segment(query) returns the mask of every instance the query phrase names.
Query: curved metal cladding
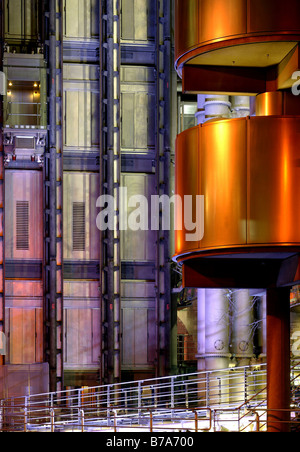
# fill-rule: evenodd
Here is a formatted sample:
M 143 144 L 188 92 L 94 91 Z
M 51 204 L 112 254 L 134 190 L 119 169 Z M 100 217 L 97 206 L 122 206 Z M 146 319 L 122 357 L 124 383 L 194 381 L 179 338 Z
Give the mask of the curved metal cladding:
M 175 240 L 176 244 L 175 259 L 179 261 L 190 256 L 212 254 L 224 254 L 228 251 L 258 252 L 262 250 L 281 250 L 300 245 L 300 211 L 296 208 L 300 195 L 299 177 L 300 173 L 300 117 L 292 116 L 266 116 L 264 117 L 251 117 L 210 122 L 185 131 L 177 137 L 176 148 L 176 194 L 180 196 L 182 201 L 177 203 L 177 228 L 180 229 L 180 218 L 184 217 L 185 202 L 184 195 L 194 195 L 193 216 L 195 211 L 195 195 L 204 195 L 204 235 L 201 241 L 187 241 L 187 232 L 184 228 L 176 231 Z
M 247 44 L 268 42 L 268 49 L 270 49 L 270 43 L 275 41 L 288 42 L 299 41 L 300 31 L 300 13 L 298 0 L 262 0 L 176 0 L 175 15 L 176 19 L 175 32 L 175 57 L 177 71 L 184 64 L 188 62 L 195 64 L 209 64 L 209 51 L 240 44 Z M 270 61 L 272 54 L 268 51 L 263 53 L 268 55 L 269 63 L 261 61 L 260 65 L 278 64 L 278 61 Z M 228 55 L 231 63 L 234 58 L 231 50 Z M 201 62 L 194 58 L 203 55 Z M 260 52 L 255 53 L 256 62 Z

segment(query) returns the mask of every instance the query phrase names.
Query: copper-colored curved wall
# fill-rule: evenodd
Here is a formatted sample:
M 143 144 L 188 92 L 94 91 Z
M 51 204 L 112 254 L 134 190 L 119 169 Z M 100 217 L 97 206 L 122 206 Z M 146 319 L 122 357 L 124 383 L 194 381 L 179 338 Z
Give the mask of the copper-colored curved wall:
M 175 56 L 177 68 L 196 56 L 211 50 L 234 45 L 270 41 L 299 41 L 300 33 L 300 10 L 298 0 L 244 0 L 176 0 L 175 15 L 176 19 L 175 34 Z
M 187 130 L 178 136 L 176 147 L 176 193 L 183 198 L 188 194 L 204 196 L 204 236 L 202 240 L 194 242 L 186 241 L 186 230 L 176 231 L 175 254 L 177 259 L 190 254 L 204 255 L 212 250 L 219 252 L 241 247 L 249 251 L 264 247 L 279 247 L 300 246 L 300 212 L 297 206 L 300 198 L 300 117 L 266 116 L 217 121 L 212 122 Z

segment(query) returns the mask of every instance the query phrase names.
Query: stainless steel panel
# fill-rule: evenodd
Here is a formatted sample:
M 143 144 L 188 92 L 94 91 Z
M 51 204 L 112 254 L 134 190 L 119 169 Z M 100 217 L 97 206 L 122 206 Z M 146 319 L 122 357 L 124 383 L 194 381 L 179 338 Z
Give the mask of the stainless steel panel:
M 155 301 L 146 299 L 142 300 L 123 300 L 121 309 L 122 313 L 121 319 L 122 341 L 122 369 L 131 368 L 144 368 L 153 365 L 155 356 L 156 338 L 155 307 Z
M 9 337 L 8 346 L 8 359 L 10 364 L 31 364 L 43 362 L 43 308 L 21 308 L 15 307 L 13 308 L 6 308 L 6 330 Z
M 96 0 L 85 0 L 84 2 L 81 0 L 64 0 L 65 15 L 64 18 L 64 38 L 66 39 L 91 38 L 99 37 L 99 2 Z
M 64 259 L 85 260 L 95 260 L 99 259 L 100 252 L 99 239 L 99 231 L 96 224 L 97 211 L 96 206 L 96 201 L 99 195 L 99 175 L 91 173 L 70 173 L 64 172 L 64 248 L 63 246 Z M 81 251 L 74 249 L 73 244 L 73 203 L 84 203 L 85 207 L 85 250 Z
M 121 179 L 121 186 L 127 188 L 127 205 L 131 196 L 142 195 L 147 200 L 148 206 L 148 230 L 140 230 L 134 231 L 128 225 L 128 229 L 120 232 L 121 242 L 121 260 L 138 261 L 144 261 L 155 260 L 156 254 L 156 249 L 157 231 L 151 230 L 151 195 L 156 194 L 156 182 L 155 175 L 142 174 L 136 173 L 138 174 L 122 174 Z M 139 208 L 138 202 L 135 207 L 128 208 L 128 217 Z
M 10 0 L 5 3 L 5 31 L 6 39 L 36 39 L 38 34 L 38 16 L 37 11 L 39 2 L 36 0 Z
M 155 283 L 142 281 L 121 281 L 121 295 L 122 299 L 125 298 L 155 298 L 156 294 L 155 289 Z
M 64 146 L 68 148 L 78 148 L 86 151 L 95 146 L 99 146 L 99 84 L 97 67 L 92 65 L 72 64 L 64 64 L 64 115 L 65 119 L 64 124 Z
M 91 93 L 88 88 L 87 91 L 73 91 L 69 90 L 64 93 L 65 127 L 64 142 L 65 146 L 74 148 L 88 149 L 95 145 L 99 144 L 99 126 L 97 120 L 99 118 L 98 107 L 98 102 L 99 98 L 97 93 Z
M 92 367 L 97 364 L 101 352 L 100 345 L 100 309 L 79 309 L 73 308 L 71 309 L 64 309 L 64 355 L 65 369 L 79 368 Z
M 5 257 L 8 259 L 42 259 L 43 255 L 43 199 L 42 172 L 32 171 L 21 171 L 7 170 L 5 178 L 5 204 L 6 208 L 5 219 Z M 29 249 L 17 248 L 17 202 L 27 202 L 29 207 L 29 222 L 28 227 Z
M 154 74 L 152 69 L 143 67 L 122 68 L 121 75 L 121 118 L 122 122 L 121 135 L 121 146 L 123 152 L 130 151 L 141 152 L 145 152 L 150 148 L 154 148 L 155 140 L 155 97 L 156 94 L 154 80 Z
M 151 22 L 149 19 L 149 15 L 151 18 L 151 13 L 155 7 L 155 2 L 148 0 L 122 0 L 121 12 L 121 37 L 123 41 L 147 41 L 150 37 L 154 37 L 153 31 L 151 29 Z

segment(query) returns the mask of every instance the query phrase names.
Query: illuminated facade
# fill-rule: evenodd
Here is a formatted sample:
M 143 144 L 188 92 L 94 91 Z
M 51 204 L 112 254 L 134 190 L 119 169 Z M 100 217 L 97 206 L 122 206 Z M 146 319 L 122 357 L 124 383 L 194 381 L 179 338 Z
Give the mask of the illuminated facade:
M 299 15 L 296 2 L 268 1 L 192 0 L 185 2 L 178 0 L 176 4 L 176 30 L 175 67 L 182 80 L 183 92 L 197 94 L 200 108 L 198 114 L 200 124 L 178 135 L 176 149 L 176 192 L 182 197 L 188 194 L 205 196 L 204 235 L 200 240 L 186 241 L 186 230 L 176 232 L 175 251 L 176 261 L 182 263 L 184 287 L 200 288 L 198 298 L 199 321 L 202 329 L 199 358 L 199 368 L 225 367 L 226 362 L 250 362 L 254 355 L 253 344 L 249 340 L 254 311 L 250 308 L 250 298 L 266 296 L 266 357 L 268 369 L 268 407 L 280 421 L 285 415 L 274 411 L 289 407 L 290 379 L 290 288 L 299 282 L 299 216 L 296 208 L 299 199 L 298 186 L 299 130 L 299 100 L 296 81 L 299 67 Z M 274 422 L 274 430 L 284 428 Z M 230 318 L 231 322 L 224 319 L 225 312 Z
M 1 6 L 1 69 L 6 82 L 1 104 L 2 130 L 1 138 L 0 205 L 2 218 L 0 284 L 1 370 L 9 376 L 1 393 L 14 394 L 16 383 L 20 392 L 56 390 L 202 370 L 217 369 L 268 362 L 272 371 L 268 373 L 270 392 L 269 406 L 278 407 L 277 388 L 281 397 L 280 408 L 287 405 L 290 341 L 292 336 L 294 357 L 298 356 L 299 323 L 297 312 L 298 261 L 300 237 L 298 202 L 299 139 L 300 117 L 297 75 L 299 68 L 300 17 L 297 0 L 238 0 L 68 0 L 2 1 Z M 163 209 L 158 214 L 158 229 L 122 229 L 120 213 L 124 204 L 135 196 L 170 196 L 201 196 L 204 201 L 204 235 L 189 241 L 190 228 L 170 231 L 163 227 Z M 98 217 L 105 195 L 114 198 L 114 228 L 99 229 Z M 290 287 L 294 306 L 290 329 Z M 120 197 L 120 188 L 126 188 L 126 201 Z M 285 382 L 280 389 L 276 385 L 276 380 Z
M 1 329 L 2 371 L 10 374 L 1 394 L 13 395 L 17 385 L 19 392 L 54 390 L 165 375 L 170 372 L 170 346 L 171 298 L 169 233 L 160 229 L 153 231 L 120 231 L 118 187 L 127 187 L 128 197 L 135 195 L 168 194 L 171 156 L 170 120 L 171 86 L 171 8 L 169 2 L 100 0 L 28 1 L 1 1 L 1 61 L 7 84 L 2 98 L 1 171 L 0 195 L 1 201 Z M 107 194 L 115 199 L 116 229 L 98 230 L 97 217 L 103 206 L 98 205 L 98 199 Z

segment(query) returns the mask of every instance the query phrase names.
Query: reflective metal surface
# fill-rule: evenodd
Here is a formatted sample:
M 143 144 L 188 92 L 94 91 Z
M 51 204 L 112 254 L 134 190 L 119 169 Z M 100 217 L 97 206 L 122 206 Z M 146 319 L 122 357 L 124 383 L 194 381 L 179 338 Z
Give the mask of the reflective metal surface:
M 268 92 L 259 94 L 256 98 L 256 116 L 262 116 L 283 115 L 283 93 L 278 91 L 274 92 Z
M 247 32 L 247 1 L 243 0 L 202 0 L 200 3 L 200 25 L 201 33 L 200 38 L 201 42 L 209 41 L 217 38 L 242 34 Z
M 237 245 L 246 243 L 246 119 L 237 119 L 206 123 L 201 130 L 201 164 L 200 168 L 201 194 L 205 196 L 204 231 L 204 237 L 200 246 L 204 248 L 219 246 Z
M 240 247 L 249 250 L 264 246 L 278 246 L 283 250 L 289 245 L 300 246 L 300 213 L 297 208 L 300 192 L 299 180 L 300 168 L 300 117 L 255 117 L 211 122 L 186 131 L 177 137 L 176 164 L 176 193 L 182 196 L 186 194 L 204 194 L 205 206 L 205 220 L 204 237 L 198 248 L 199 252 L 214 250 L 217 254 Z M 179 257 L 194 251 L 196 244 L 185 241 L 185 233 L 177 231 L 175 256 Z
M 300 213 L 297 207 L 299 201 L 300 191 L 299 181 L 300 173 L 300 118 L 266 117 L 250 119 L 248 126 L 249 130 L 248 155 L 248 201 L 247 244 L 282 243 L 300 243 Z
M 175 56 L 177 68 L 201 54 L 205 56 L 208 52 L 231 46 L 269 42 L 278 42 L 278 56 L 280 51 L 281 42 L 296 42 L 300 40 L 300 12 L 297 0 L 287 0 L 286 2 L 269 0 L 194 0 L 184 1 L 177 0 L 175 14 Z M 249 65 L 254 65 L 257 60 L 257 54 L 246 51 L 249 58 Z M 268 67 L 273 56 L 267 51 L 263 56 L 265 57 L 264 66 Z M 237 65 L 237 54 L 230 48 L 231 57 L 230 64 Z M 219 65 L 219 55 L 218 55 L 210 64 Z M 279 64 L 283 57 L 282 55 L 276 63 Z M 193 64 L 204 64 L 198 62 L 193 61 Z M 245 56 L 245 52 L 241 49 L 242 55 Z
M 176 203 L 176 224 L 177 230 L 175 234 L 175 254 L 179 253 L 184 249 L 185 251 L 198 249 L 199 245 L 199 241 L 186 241 L 186 235 L 188 232 L 185 227 L 184 216 L 184 195 L 193 195 L 193 211 L 195 211 L 195 196 L 200 194 L 199 164 L 200 162 L 200 152 L 199 127 L 194 127 L 178 135 L 177 140 L 176 162 L 175 167 L 176 174 L 175 178 L 176 190 L 176 194 L 180 195 L 181 201 Z

